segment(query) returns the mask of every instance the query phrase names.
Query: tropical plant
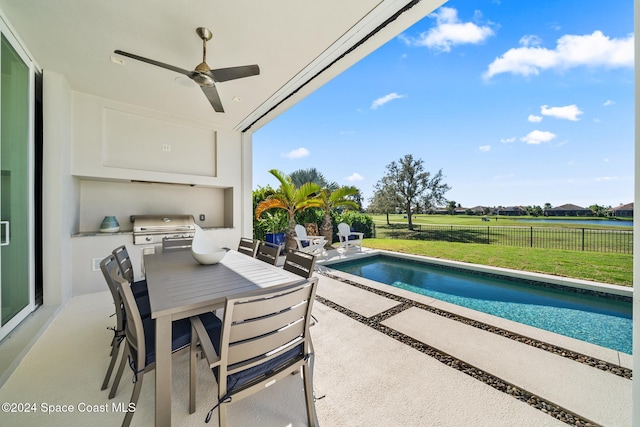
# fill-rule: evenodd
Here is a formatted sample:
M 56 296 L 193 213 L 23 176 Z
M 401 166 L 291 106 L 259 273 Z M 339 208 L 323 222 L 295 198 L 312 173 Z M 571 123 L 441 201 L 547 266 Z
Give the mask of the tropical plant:
M 288 218 L 285 212 L 281 210 L 270 212 L 271 211 L 264 212 L 264 214 L 260 220 L 264 225 L 265 229 L 270 233 L 279 233 L 285 231 L 288 227 Z
M 296 243 L 294 238 L 296 225 L 295 216 L 296 212 L 302 211 L 308 208 L 315 207 L 321 207 L 322 203 L 317 197 L 321 190 L 320 186 L 314 183 L 306 183 L 297 188 L 289 176 L 279 170 L 273 169 L 269 171 L 281 184 L 277 191 L 269 196 L 258 204 L 255 211 L 255 217 L 259 220 L 263 212 L 270 209 L 282 209 L 286 211 L 288 215 L 288 227 L 286 231 L 286 248 L 296 248 Z
M 338 187 L 333 191 L 327 188 L 323 188 L 319 193 L 318 198 L 321 202 L 320 206 L 324 211 L 324 218 L 320 230 L 320 235 L 325 237 L 326 241 L 325 247 L 330 249 L 333 237 L 333 224 L 331 218 L 331 211 L 339 207 L 352 208 L 350 209 L 358 210 L 359 208 L 358 204 L 347 197 L 358 193 L 358 188 L 351 186 Z
M 338 188 L 338 184 L 334 182 L 328 182 L 324 175 L 315 168 L 310 168 L 308 169 L 300 169 L 293 172 L 289 174 L 292 181 L 296 187 L 300 187 L 306 183 L 314 183 L 318 185 L 323 188 L 328 188 L 334 190 Z

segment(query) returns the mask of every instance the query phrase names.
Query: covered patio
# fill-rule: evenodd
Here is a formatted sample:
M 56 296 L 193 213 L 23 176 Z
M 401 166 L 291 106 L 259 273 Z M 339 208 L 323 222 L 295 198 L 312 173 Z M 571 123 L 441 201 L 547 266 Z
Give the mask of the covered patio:
M 190 214 L 220 246 L 235 247 L 241 236 L 252 236 L 252 133 L 444 3 L 440 0 L 389 0 L 301 2 L 210 2 L 203 0 L 176 2 L 141 1 L 130 4 L 35 0 L 0 0 L 0 34 L 22 57 L 29 74 L 30 179 L 41 178 L 41 197 L 32 194 L 29 212 L 29 270 L 27 276 L 29 301 L 15 327 L 0 329 L 0 395 L 2 402 L 30 405 L 31 413 L 2 412 L 2 425 L 119 425 L 123 417 L 99 389 L 108 362 L 113 306 L 96 263 L 119 245 L 128 245 L 134 265 L 140 266 L 144 245 L 133 245 L 131 215 Z M 315 384 L 319 422 L 329 426 L 392 425 L 561 425 L 556 416 L 604 425 L 640 425 L 637 393 L 632 404 L 631 379 L 434 314 L 421 306 L 441 303 L 368 282 L 371 291 L 331 275 L 321 276 L 314 313 L 319 322 L 311 330 L 316 350 Z M 230 418 L 240 425 L 304 426 L 305 418 L 300 378 L 292 377 L 230 408 Z M 194 30 L 204 25 L 213 31 L 207 62 L 214 68 L 259 64 L 260 75 L 216 85 L 226 113 L 217 113 L 197 86 L 176 73 L 114 54 L 118 48 L 191 70 L 202 58 L 202 45 Z M 197 414 L 187 415 L 187 359 L 174 361 L 173 425 L 200 425 L 210 407 L 215 381 L 208 370 L 200 365 Z M 477 322 L 500 326 L 552 346 L 565 347 L 630 372 L 633 360 L 529 329 L 482 315 Z M 154 418 L 153 375 L 148 375 L 133 421 L 135 425 L 152 425 Z M 118 217 L 121 230 L 108 234 L 98 232 L 99 223 L 107 215 Z M 127 403 L 132 384 L 124 380 L 114 401 Z M 459 316 L 478 316 L 465 310 Z M 38 155 L 38 128 L 42 137 Z

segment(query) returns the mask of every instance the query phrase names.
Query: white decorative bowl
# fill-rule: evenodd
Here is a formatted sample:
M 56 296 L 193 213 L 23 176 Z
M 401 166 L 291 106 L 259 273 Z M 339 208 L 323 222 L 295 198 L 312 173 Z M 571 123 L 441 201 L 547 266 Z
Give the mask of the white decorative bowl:
M 215 264 L 221 261 L 225 255 L 227 251 L 217 246 L 206 234 L 200 227 L 196 225 L 195 235 L 192 244 L 191 251 L 194 258 L 198 263 L 206 265 Z
M 199 263 L 205 265 L 216 264 L 220 262 L 225 255 L 227 251 L 223 249 L 219 248 L 215 251 L 202 253 L 195 251 L 192 246 L 192 254 L 195 260 Z

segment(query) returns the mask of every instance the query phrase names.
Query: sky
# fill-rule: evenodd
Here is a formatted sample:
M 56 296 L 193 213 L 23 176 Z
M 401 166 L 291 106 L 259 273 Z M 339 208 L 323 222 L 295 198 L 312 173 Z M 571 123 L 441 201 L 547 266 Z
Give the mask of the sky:
M 563 204 L 615 206 L 633 202 L 634 164 L 634 97 L 633 0 L 451 0 L 394 38 L 257 131 L 253 137 L 253 187 L 278 186 L 278 181 L 267 172 L 273 168 L 289 173 L 299 169 L 317 168 L 328 180 L 343 185 L 353 185 L 360 189 L 366 202 L 373 196 L 374 186 L 386 173 L 388 164 L 410 154 L 423 161 L 425 169 L 435 175 L 441 168 L 450 189 L 444 196 L 464 207 Z

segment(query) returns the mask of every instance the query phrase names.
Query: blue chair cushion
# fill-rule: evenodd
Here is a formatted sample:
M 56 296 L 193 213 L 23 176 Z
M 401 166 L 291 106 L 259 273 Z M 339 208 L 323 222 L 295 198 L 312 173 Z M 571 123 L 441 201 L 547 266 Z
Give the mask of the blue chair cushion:
M 359 240 L 359 235 L 349 235 L 348 238 L 348 240 Z
M 150 303 L 148 295 L 143 295 L 143 296 L 135 298 L 136 304 L 138 308 L 141 318 L 146 318 L 150 317 L 151 313 Z
M 131 289 L 135 297 L 137 298 L 141 296 L 148 295 L 147 283 L 146 280 L 142 280 L 134 282 L 131 285 Z
M 191 321 L 187 318 L 172 322 L 172 353 L 189 345 L 191 341 Z M 146 366 L 155 362 L 155 319 L 147 318 L 142 319 L 145 337 L 145 347 L 146 351 L 145 360 Z M 219 318 L 213 313 L 209 312 L 199 315 L 206 329 L 214 334 L 216 330 L 218 334 L 218 343 L 222 323 Z M 138 370 L 142 369 L 140 366 Z
M 227 381 L 227 392 L 233 392 L 233 390 L 238 389 L 255 379 L 268 374 L 275 370 L 282 365 L 301 359 L 303 356 L 303 344 L 301 344 L 269 361 L 253 367 L 244 370 L 228 376 Z M 212 369 L 217 381 L 219 377 L 219 373 L 217 368 Z M 218 351 L 217 346 L 215 351 Z
M 310 244 L 311 243 L 307 240 L 301 240 L 302 247 L 305 248 L 303 247 L 308 247 Z

